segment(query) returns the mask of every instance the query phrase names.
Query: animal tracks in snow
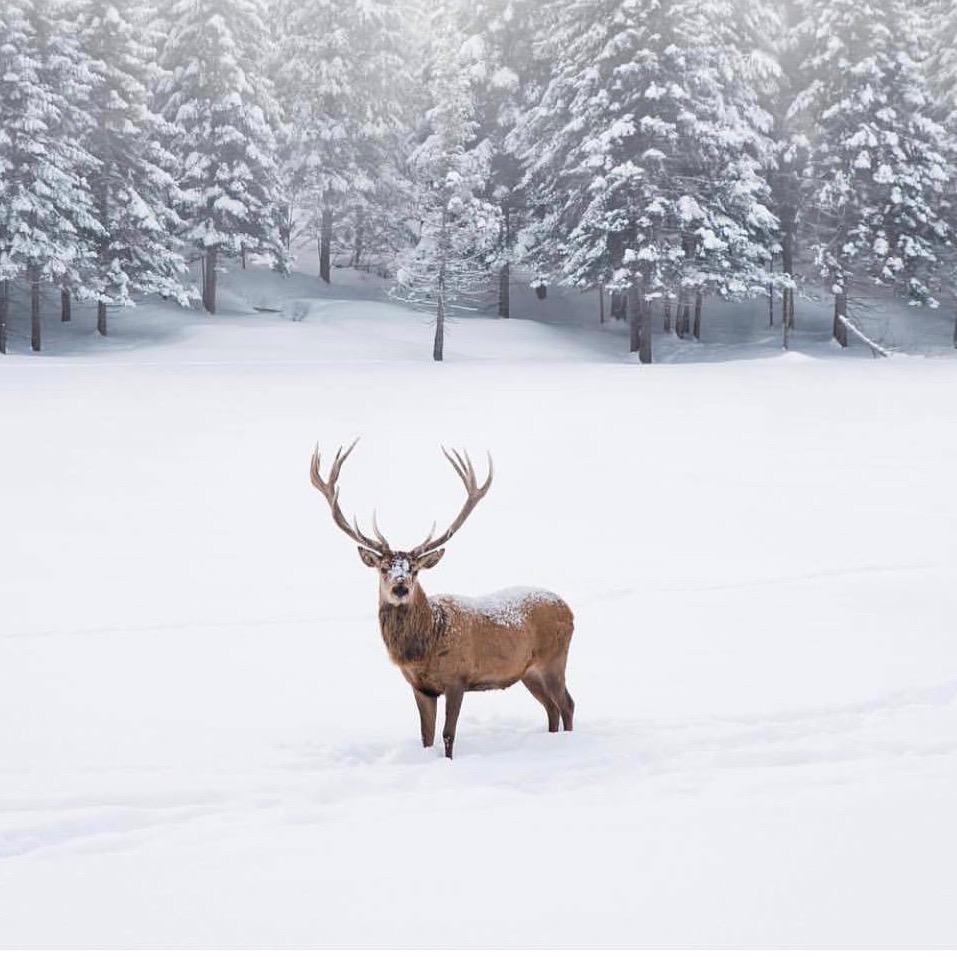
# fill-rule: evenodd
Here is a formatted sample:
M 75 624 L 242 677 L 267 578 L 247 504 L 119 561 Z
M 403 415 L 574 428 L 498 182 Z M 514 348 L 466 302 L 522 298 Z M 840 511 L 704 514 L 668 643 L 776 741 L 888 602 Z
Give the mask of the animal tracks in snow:
M 149 806 L 148 799 L 129 805 L 115 804 L 112 798 L 105 798 L 99 807 L 88 800 L 73 806 L 59 801 L 55 809 L 41 808 L 13 812 L 0 810 L 0 861 L 40 851 L 51 850 L 68 844 L 87 850 L 115 849 L 126 846 L 160 830 L 183 824 L 216 812 L 213 806 L 188 805 L 180 806 Z
M 325 745 L 299 739 L 277 745 L 264 762 L 252 756 L 248 767 L 199 773 L 203 786 L 171 789 L 164 781 L 185 779 L 178 769 L 110 771 L 109 782 L 115 789 L 93 790 L 96 774 L 78 779 L 73 797 L 67 788 L 56 795 L 0 799 L 0 862 L 43 853 L 97 853 L 121 850 L 153 840 L 209 839 L 209 828 L 246 827 L 254 819 L 289 826 L 318 826 L 361 811 L 367 799 L 397 802 L 421 794 L 467 806 L 478 793 L 483 801 L 508 800 L 509 793 L 587 800 L 587 791 L 613 786 L 636 797 L 693 800 L 716 790 L 745 802 L 785 793 L 905 778 L 932 781 L 938 775 L 952 772 L 957 752 L 957 680 L 839 707 L 734 717 L 700 717 L 683 721 L 590 719 L 583 708 L 578 731 L 548 735 L 535 722 L 471 721 L 463 730 L 460 753 L 452 764 L 441 758 L 439 749 L 422 750 L 411 733 L 404 741 L 384 737 L 348 745 Z M 190 827 L 200 821 L 202 834 Z

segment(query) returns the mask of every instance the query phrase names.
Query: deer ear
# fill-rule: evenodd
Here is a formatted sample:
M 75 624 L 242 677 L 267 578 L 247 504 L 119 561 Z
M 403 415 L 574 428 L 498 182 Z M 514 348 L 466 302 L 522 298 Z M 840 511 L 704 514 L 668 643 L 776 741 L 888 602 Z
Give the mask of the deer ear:
M 362 547 L 358 547 L 358 553 L 363 563 L 370 568 L 378 568 L 378 556 L 373 552 Z
M 439 549 L 423 556 L 418 562 L 418 567 L 421 569 L 429 569 L 435 566 L 441 559 L 445 553 L 445 549 Z

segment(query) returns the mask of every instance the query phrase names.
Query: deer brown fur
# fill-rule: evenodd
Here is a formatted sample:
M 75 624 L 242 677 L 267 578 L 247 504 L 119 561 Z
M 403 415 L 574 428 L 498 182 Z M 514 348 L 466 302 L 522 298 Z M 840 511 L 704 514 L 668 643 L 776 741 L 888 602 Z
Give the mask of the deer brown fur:
M 434 741 L 438 696 L 446 696 L 444 733 L 445 755 L 451 759 L 458 716 L 464 692 L 506 688 L 520 680 L 546 710 L 549 732 L 558 731 L 560 722 L 568 732 L 573 728 L 574 703 L 565 685 L 565 669 L 573 627 L 573 612 L 556 594 L 536 589 L 514 589 L 477 599 L 445 595 L 427 596 L 418 581 L 418 572 L 434 567 L 445 552 L 440 546 L 448 541 L 489 488 L 493 477 L 490 459 L 488 480 L 480 487 L 468 456 L 445 453 L 467 490 L 467 501 L 447 532 L 435 539 L 431 535 L 420 545 L 406 552 L 392 550 L 373 518 L 374 539 L 365 536 L 354 521 L 350 526 L 339 510 L 337 480 L 343 462 L 355 446 L 355 442 L 343 453 L 340 448 L 326 481 L 320 478 L 318 450 L 312 455 L 311 480 L 329 501 L 336 524 L 358 543 L 362 562 L 379 571 L 379 620 L 382 637 L 390 658 L 412 687 L 419 713 L 422 745 L 430 748 Z

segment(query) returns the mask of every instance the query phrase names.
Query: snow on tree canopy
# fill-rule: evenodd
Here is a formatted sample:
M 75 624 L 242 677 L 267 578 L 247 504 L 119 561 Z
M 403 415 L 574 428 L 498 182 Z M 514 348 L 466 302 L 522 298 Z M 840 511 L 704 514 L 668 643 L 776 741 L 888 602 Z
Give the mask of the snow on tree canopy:
M 539 104 L 520 122 L 512 140 L 527 168 L 526 183 L 539 202 L 540 218 L 530 229 L 528 242 L 541 269 L 559 271 L 566 283 L 588 288 L 602 283 L 616 289 L 637 284 L 647 296 L 684 287 L 730 293 L 733 287 L 757 288 L 765 283 L 770 216 L 765 207 L 770 192 L 762 174 L 768 121 L 749 82 L 746 56 L 735 46 L 735 5 L 716 2 L 659 4 L 653 0 L 571 0 L 552 6 L 554 22 L 544 46 L 554 64 L 551 80 Z M 706 234 L 682 228 L 693 201 L 697 219 L 709 228 Z M 720 243 L 704 242 L 705 236 L 720 236 Z
M 283 199 L 278 169 L 276 132 L 282 115 L 265 72 L 263 41 L 266 31 L 261 0 L 218 0 L 212 16 L 206 0 L 175 0 L 167 15 L 169 28 L 159 61 L 165 72 L 159 86 L 158 101 L 171 128 L 169 145 L 184 161 L 179 181 L 179 208 L 186 225 L 183 237 L 206 256 L 206 307 L 215 309 L 215 275 L 218 253 L 240 257 L 251 251 L 268 257 L 278 268 L 286 268 L 286 254 L 280 231 Z
M 919 63 L 926 59 L 908 0 L 884 0 L 879 4 L 862 5 L 854 0 L 801 0 L 805 18 L 798 28 L 803 48 L 803 89 L 795 99 L 795 108 L 812 127 L 814 134 L 805 175 L 814 185 L 809 194 L 817 209 L 814 227 L 817 264 L 822 275 L 844 295 L 854 280 L 890 285 L 909 301 L 936 304 L 932 278 L 938 256 L 937 248 L 947 241 L 952 230 L 943 214 L 954 140 L 934 115 L 934 105 L 928 80 Z

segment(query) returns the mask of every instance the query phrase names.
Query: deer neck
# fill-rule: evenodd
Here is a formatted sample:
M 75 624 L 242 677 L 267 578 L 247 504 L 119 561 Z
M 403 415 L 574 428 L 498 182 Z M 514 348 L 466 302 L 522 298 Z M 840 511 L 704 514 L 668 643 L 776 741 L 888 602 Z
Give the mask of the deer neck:
M 379 598 L 379 619 L 382 636 L 390 656 L 396 663 L 405 664 L 423 660 L 428 656 L 445 631 L 446 624 L 440 608 L 431 604 L 421 587 L 416 581 L 409 601 L 402 605 L 393 605 Z

